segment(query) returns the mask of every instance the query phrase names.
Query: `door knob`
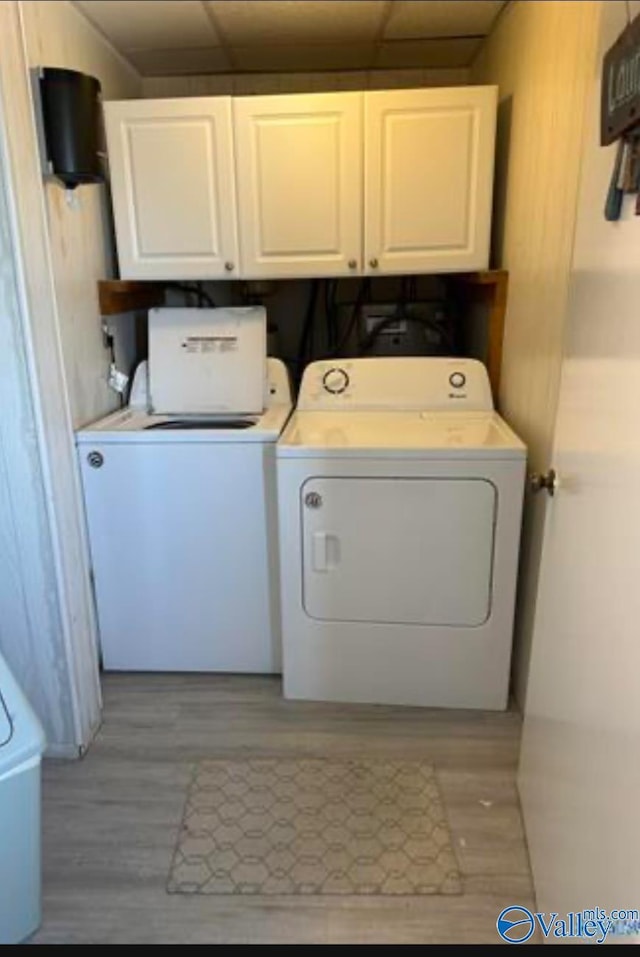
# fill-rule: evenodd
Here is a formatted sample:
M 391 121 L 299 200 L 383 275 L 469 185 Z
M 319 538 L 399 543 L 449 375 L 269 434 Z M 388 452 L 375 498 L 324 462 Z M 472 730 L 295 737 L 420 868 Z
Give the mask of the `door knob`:
M 545 473 L 532 473 L 529 477 L 529 485 L 532 492 L 537 493 L 545 489 L 550 496 L 553 497 L 558 487 L 558 477 L 555 469 L 550 469 Z
M 375 269 L 378 268 L 379 263 L 377 258 L 374 257 L 369 260 L 369 264 L 371 268 Z

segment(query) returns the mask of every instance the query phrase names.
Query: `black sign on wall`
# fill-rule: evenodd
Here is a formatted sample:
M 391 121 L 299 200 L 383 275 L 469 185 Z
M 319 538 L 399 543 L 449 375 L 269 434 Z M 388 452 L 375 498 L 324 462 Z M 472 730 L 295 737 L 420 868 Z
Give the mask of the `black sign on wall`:
M 640 14 L 627 27 L 614 44 L 606 53 L 603 60 L 601 94 L 601 145 L 609 145 L 640 122 Z

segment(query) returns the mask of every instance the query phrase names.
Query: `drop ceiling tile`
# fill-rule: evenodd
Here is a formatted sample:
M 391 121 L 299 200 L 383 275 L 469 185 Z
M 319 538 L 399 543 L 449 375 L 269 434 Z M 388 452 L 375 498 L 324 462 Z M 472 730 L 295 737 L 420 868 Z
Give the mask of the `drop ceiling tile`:
M 482 43 L 482 38 L 446 38 L 440 39 L 390 41 L 384 43 L 379 47 L 375 65 L 378 68 L 410 68 L 414 67 L 431 68 L 441 67 L 452 68 L 469 66 Z
M 332 45 L 322 44 L 298 45 L 234 47 L 230 52 L 236 68 L 243 71 L 286 72 L 300 70 L 347 70 L 365 69 L 372 65 L 374 58 L 374 48 L 372 44 L 361 45 L 353 44 Z
M 207 4 L 227 43 L 233 47 L 244 47 L 252 45 L 279 45 L 303 43 L 337 43 L 373 41 L 379 32 L 386 7 L 386 0 L 207 0 Z
M 126 56 L 142 76 L 169 76 L 223 72 L 230 69 L 230 64 L 225 52 L 219 47 L 201 47 L 188 49 L 142 50 L 128 52 Z
M 197 0 L 77 0 L 76 5 L 111 41 L 119 51 L 126 54 L 131 50 L 149 50 L 178 49 L 188 47 L 215 47 L 221 42 L 202 3 Z
M 495 18 L 504 4 L 504 0 L 395 0 L 384 33 L 385 39 L 442 37 L 463 37 L 485 35 L 489 32 Z

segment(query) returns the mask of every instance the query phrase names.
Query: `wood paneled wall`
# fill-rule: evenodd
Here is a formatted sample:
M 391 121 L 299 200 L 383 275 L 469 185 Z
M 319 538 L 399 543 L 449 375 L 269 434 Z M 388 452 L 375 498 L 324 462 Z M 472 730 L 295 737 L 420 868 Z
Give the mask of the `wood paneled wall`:
M 71 426 L 107 411 L 115 402 L 105 385 L 109 358 L 102 347 L 96 282 L 111 266 L 102 188 L 86 187 L 77 191 L 78 208 L 67 207 L 61 187 L 43 186 L 37 151 L 28 68 L 39 65 L 71 67 L 98 76 L 108 94 L 123 96 L 139 93 L 139 78 L 68 2 L 0 2 L 0 112 L 1 116 L 0 279 L 0 378 L 3 415 L 0 442 L 0 646 L 44 723 L 50 752 L 73 757 L 88 743 L 101 718 L 95 627 L 81 498 Z
M 107 387 L 109 356 L 103 344 L 97 294 L 97 280 L 113 276 L 114 269 L 108 201 L 105 186 L 83 186 L 75 190 L 73 206 L 67 205 L 64 188 L 54 182 L 45 186 L 53 269 L 68 395 L 74 426 L 81 426 L 117 407 L 117 397 Z M 70 68 L 94 75 L 101 81 L 104 98 L 127 98 L 141 95 L 141 81 L 137 74 L 69 2 L 45 2 L 30 0 L 21 4 L 28 63 L 31 67 L 50 66 Z
M 500 399 L 501 410 L 528 445 L 531 469 L 548 469 L 554 429 L 575 222 L 586 100 L 594 65 L 601 2 L 554 0 L 517 0 L 507 7 L 472 67 L 472 81 L 498 84 L 500 90 L 493 247 L 493 264 L 510 271 Z M 539 566 L 545 503 L 540 499 L 526 502 L 520 585 L 514 655 L 514 689 L 520 705 L 524 706 Z

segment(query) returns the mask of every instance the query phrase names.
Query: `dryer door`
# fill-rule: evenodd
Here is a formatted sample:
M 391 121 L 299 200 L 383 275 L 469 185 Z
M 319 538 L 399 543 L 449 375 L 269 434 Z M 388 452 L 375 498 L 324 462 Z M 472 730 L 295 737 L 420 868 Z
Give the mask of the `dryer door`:
M 479 627 L 490 615 L 494 533 L 497 499 L 495 485 L 483 479 L 400 478 L 312 478 L 302 487 L 303 563 L 303 605 L 308 615 L 319 620 Z

